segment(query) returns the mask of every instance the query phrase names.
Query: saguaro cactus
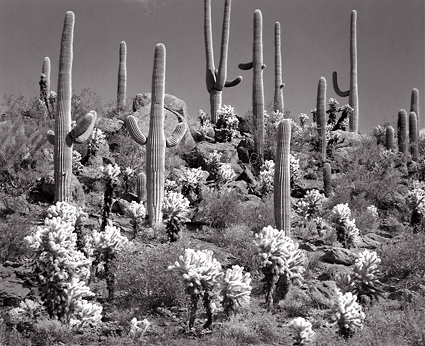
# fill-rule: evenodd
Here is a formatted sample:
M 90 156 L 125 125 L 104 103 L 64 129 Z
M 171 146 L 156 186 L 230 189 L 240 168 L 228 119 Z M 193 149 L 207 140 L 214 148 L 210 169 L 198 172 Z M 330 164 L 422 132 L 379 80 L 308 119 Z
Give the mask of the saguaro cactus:
M 354 9 L 351 13 L 350 38 L 350 89 L 344 92 L 340 90 L 338 86 L 337 75 L 337 71 L 333 72 L 333 83 L 334 89 L 336 94 L 341 97 L 345 97 L 349 96 L 349 104 L 354 110 L 352 115 L 350 118 L 350 131 L 358 133 L 358 122 L 359 110 L 358 93 L 357 70 L 357 32 L 356 25 L 357 17 L 357 13 Z
M 398 135 L 398 142 L 399 152 L 403 153 L 404 157 L 404 161 L 405 160 L 408 153 L 408 137 L 407 118 L 407 114 L 405 110 L 401 109 L 398 114 L 398 121 L 397 125 Z
M 317 122 L 317 128 L 319 135 L 319 149 L 321 153 L 323 161 L 326 159 L 326 100 L 326 79 L 323 77 L 321 77 L 318 84 L 317 99 L 317 103 L 316 107 L 317 113 L 316 112 Z
M 83 117 L 75 127 L 71 131 L 71 107 L 72 85 L 73 36 L 75 17 L 73 12 L 70 11 L 66 13 L 62 35 L 60 56 L 57 101 L 57 112 L 55 120 L 55 132 L 49 131 L 47 137 L 49 141 L 54 144 L 54 169 L 55 191 L 55 202 L 62 201 L 70 202 L 71 197 L 72 154 L 72 148 L 74 143 L 82 143 L 88 139 L 93 129 L 96 119 L 96 112 L 92 111 Z
M 263 74 L 263 70 L 266 66 L 263 62 L 263 51 L 262 28 L 263 28 L 262 21 L 262 15 L 261 11 L 257 9 L 254 13 L 254 33 L 253 54 L 253 58 L 252 62 L 239 64 L 239 69 L 246 70 L 253 69 L 253 80 L 252 103 L 254 123 L 254 150 L 262 163 L 264 156 L 264 97 Z
M 142 172 L 137 175 L 137 189 L 138 203 L 140 203 L 146 200 L 146 194 L 147 196 L 146 189 L 146 177 L 145 173 Z
M 290 149 L 291 127 L 289 119 L 284 119 L 278 124 L 277 139 L 274 181 L 274 212 L 276 229 L 284 231 L 286 236 L 290 237 L 291 233 L 291 206 L 290 183 Z
M 327 161 L 323 166 L 323 175 L 324 189 L 324 193 L 327 198 L 329 198 L 330 197 L 332 193 L 331 178 L 331 166 Z
M 127 52 L 127 48 L 126 43 L 127 42 L 123 41 L 120 43 L 119 58 L 118 80 L 117 97 L 117 113 L 123 110 L 125 106 L 126 100 L 126 92 L 127 70 L 126 66 Z
M 414 161 L 418 161 L 419 154 L 418 149 L 418 134 L 417 117 L 416 113 L 412 111 L 409 115 L 409 132 L 410 152 L 411 156 Z
M 284 102 L 283 93 L 284 83 L 282 83 L 282 73 L 281 50 L 281 32 L 280 23 L 276 21 L 275 26 L 275 78 L 274 101 L 274 106 L 273 108 L 275 112 L 278 111 L 283 113 L 284 109 Z
M 419 139 L 420 116 L 419 111 L 419 92 L 417 88 L 415 88 L 412 90 L 411 99 L 411 103 L 410 112 L 415 112 L 415 113 L 417 117 L 417 131 L 418 129 L 417 135 Z
M 153 72 L 152 79 L 152 94 L 149 133 L 148 137 L 145 137 L 138 127 L 136 119 L 132 116 L 128 116 L 126 120 L 127 129 L 134 140 L 141 145 L 147 144 L 146 170 L 147 188 L 147 209 L 151 226 L 161 223 L 162 219 L 161 207 L 164 194 L 165 150 L 166 147 L 172 147 L 179 143 L 186 131 L 186 126 L 184 122 L 179 123 L 170 138 L 165 139 L 164 128 L 164 122 L 165 118 L 164 111 L 165 77 L 166 49 L 162 43 L 156 45 L 155 51 Z
M 242 77 L 240 76 L 230 81 L 226 81 L 227 75 L 227 63 L 230 25 L 231 0 L 225 0 L 221 45 L 219 66 L 218 71 L 215 67 L 214 62 L 212 35 L 211 12 L 211 0 L 204 0 L 204 32 L 206 56 L 206 81 L 207 89 L 210 94 L 211 121 L 214 125 L 218 118 L 217 112 L 222 107 L 222 91 L 224 87 L 230 87 L 238 85 L 242 81 Z
M 391 150 L 394 149 L 394 129 L 392 126 L 388 126 L 386 129 L 386 133 L 385 142 L 386 148 L 387 150 Z
M 50 63 L 50 59 L 46 56 L 43 61 L 42 71 L 39 84 L 40 88 L 40 99 L 44 102 L 47 109 L 50 113 L 49 104 L 50 82 L 50 69 L 51 71 Z

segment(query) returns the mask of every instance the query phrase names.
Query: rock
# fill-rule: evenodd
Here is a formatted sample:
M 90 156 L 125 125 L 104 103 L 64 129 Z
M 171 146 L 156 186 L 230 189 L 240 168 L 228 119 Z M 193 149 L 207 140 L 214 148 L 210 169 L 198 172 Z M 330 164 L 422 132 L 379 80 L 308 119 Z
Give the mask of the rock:
M 216 150 L 217 152 L 222 154 L 221 163 L 230 163 L 237 176 L 239 176 L 243 171 L 242 167 L 239 165 L 237 151 L 235 147 L 232 143 L 214 143 L 202 142 L 197 144 L 196 149 L 196 154 L 198 161 L 198 166 L 202 166 L 204 170 L 207 168 L 207 162 L 208 156 Z
M 243 138 L 239 143 L 237 147 L 238 156 L 239 160 L 243 163 L 249 164 L 251 156 L 254 150 L 254 145 L 252 140 L 251 139 Z
M 330 308 L 333 304 L 333 298 L 335 295 L 335 291 L 337 287 L 335 281 L 324 281 L 318 282 L 311 286 L 310 294 L 312 298 L 320 307 L 325 308 Z
M 243 195 L 247 195 L 248 193 L 248 184 L 244 181 L 240 180 L 238 181 L 234 181 L 228 184 L 228 186 L 232 189 L 236 190 L 238 194 Z
M 309 243 L 300 243 L 299 246 L 300 249 L 310 252 L 316 252 L 317 250 L 317 246 L 313 245 L 315 244 Z
M 250 186 L 255 189 L 255 186 L 256 188 L 258 184 L 254 175 L 252 172 L 247 166 L 243 165 L 243 171 L 236 180 L 242 180 L 246 182 Z
M 25 286 L 24 281 L 16 277 L 15 271 L 13 269 L 4 267 L 3 265 L 0 265 L 0 305 L 5 306 L 18 306 L 21 301 L 30 293 L 30 289 Z
M 387 242 L 387 239 L 374 233 L 369 233 L 367 234 L 362 236 L 360 241 L 358 245 L 362 248 L 371 249 L 376 249 Z
M 96 128 L 100 129 L 101 130 L 106 134 L 111 134 L 119 131 L 124 125 L 124 121 L 120 119 L 115 118 L 111 118 L 99 117 L 98 116 L 96 124 Z
M 380 226 L 380 229 L 388 233 L 393 235 L 402 233 L 404 230 L 404 225 L 398 221 L 395 217 L 389 216 L 383 220 Z
M 332 264 L 340 264 L 348 266 L 354 264 L 356 258 L 357 258 L 355 254 L 351 251 L 349 249 L 341 248 L 332 248 L 324 253 L 324 254 L 320 259 L 325 262 Z
M 164 126 L 165 136 L 168 138 L 172 133 L 179 122 L 185 122 L 187 130 L 182 140 L 179 145 L 184 147 L 187 151 L 193 149 L 196 145 L 191 133 L 189 125 L 189 118 L 186 103 L 173 95 L 165 94 L 164 101 L 164 108 L 165 122 Z M 137 95 L 133 103 L 133 107 L 134 115 L 138 122 L 141 131 L 147 136 L 149 132 L 149 128 L 151 105 L 151 93 L 143 93 Z

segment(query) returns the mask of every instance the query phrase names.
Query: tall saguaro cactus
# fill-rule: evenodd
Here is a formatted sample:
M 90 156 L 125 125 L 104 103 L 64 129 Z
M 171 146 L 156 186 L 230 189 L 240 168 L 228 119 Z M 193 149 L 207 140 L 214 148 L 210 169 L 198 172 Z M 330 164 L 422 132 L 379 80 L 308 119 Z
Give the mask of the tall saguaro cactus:
M 227 63 L 230 25 L 231 0 L 225 0 L 222 34 L 220 53 L 220 58 L 218 70 L 215 68 L 214 61 L 212 35 L 211 12 L 211 0 L 204 0 L 204 32 L 206 56 L 206 81 L 207 89 L 210 95 L 211 122 L 215 124 L 218 116 L 217 113 L 221 107 L 222 103 L 222 91 L 224 87 L 230 87 L 238 85 L 242 80 L 241 76 L 236 77 L 234 80 L 226 81 L 227 75 Z
M 398 135 L 398 142 L 399 152 L 403 153 L 404 159 L 405 161 L 408 153 L 408 131 L 407 118 L 407 114 L 405 110 L 401 109 L 398 114 L 398 121 L 397 125 Z
M 252 101 L 254 124 L 254 150 L 262 163 L 264 156 L 264 96 L 263 75 L 263 71 L 266 66 L 263 61 L 263 46 L 262 31 L 263 27 L 262 20 L 262 13 L 258 8 L 254 13 L 254 31 L 253 54 L 253 58 L 252 62 L 239 64 L 239 69 L 246 70 L 253 69 L 253 78 Z
M 350 36 L 350 89 L 344 92 L 340 90 L 338 86 L 337 71 L 333 72 L 333 83 L 334 89 L 336 94 L 341 97 L 345 97 L 349 96 L 349 104 L 354 110 L 350 118 L 350 131 L 358 133 L 358 127 L 359 105 L 358 99 L 357 64 L 357 28 L 356 24 L 357 20 L 357 13 L 354 9 L 351 13 Z
M 326 158 L 326 100 L 326 79 L 323 77 L 321 77 L 318 84 L 317 99 L 317 103 L 316 107 L 317 113 L 316 112 L 317 122 L 317 127 L 319 134 L 319 147 L 323 160 L 327 159 Z
M 386 129 L 385 145 L 387 150 L 390 150 L 394 149 L 394 129 L 392 126 L 388 126 Z
M 290 150 L 291 128 L 290 122 L 288 119 L 284 119 L 278 124 L 276 154 L 275 163 L 274 188 L 274 213 L 276 228 L 284 231 L 286 236 L 290 237 L 291 233 L 291 206 L 290 183 Z
M 284 102 L 283 93 L 284 83 L 282 83 L 282 72 L 281 49 L 281 30 L 280 23 L 276 21 L 275 26 L 275 77 L 274 100 L 274 108 L 273 106 L 274 111 L 278 111 L 283 113 L 284 109 Z
M 50 72 L 51 68 L 50 63 L 50 59 L 46 56 L 43 61 L 42 71 L 39 84 L 40 86 L 40 99 L 44 102 L 48 112 L 50 112 L 49 105 L 50 83 Z
M 419 92 L 417 88 L 413 88 L 415 89 L 412 89 L 411 99 L 411 103 L 410 112 L 415 112 L 415 113 L 417 117 L 417 128 L 418 130 L 417 135 L 419 139 L 420 118 L 419 109 Z
M 57 99 L 57 111 L 55 121 L 55 131 L 48 131 L 48 139 L 50 143 L 54 144 L 54 169 L 55 191 L 55 202 L 62 201 L 70 202 L 71 198 L 72 152 L 73 143 L 82 143 L 88 139 L 93 129 L 96 119 L 96 112 L 92 111 L 83 117 L 75 127 L 71 131 L 71 108 L 72 86 L 73 37 L 75 17 L 73 12 L 69 11 L 65 17 L 61 43 L 61 47 L 59 65 L 59 71 Z
M 127 71 L 126 63 L 127 55 L 127 48 L 126 43 L 127 42 L 123 41 L 120 43 L 119 58 L 118 80 L 117 97 L 117 113 L 123 110 L 125 106 L 126 100 L 126 93 Z
M 417 123 L 418 121 L 416 113 L 412 111 L 409 115 L 409 133 L 410 151 L 412 158 L 414 161 L 418 161 L 419 154 L 418 149 L 419 151 L 418 144 L 418 128 Z
M 48 96 L 50 92 L 50 80 L 51 66 L 50 59 L 49 57 L 45 57 L 43 61 L 42 72 L 42 73 L 45 77 L 45 82 L 46 92 Z
M 154 63 L 152 79 L 152 93 L 149 132 L 148 137 L 145 137 L 138 127 L 136 119 L 131 115 L 127 117 L 126 122 L 127 128 L 131 136 L 138 144 L 147 146 L 146 155 L 146 175 L 147 197 L 147 206 L 150 224 L 154 226 L 162 222 L 162 215 L 161 208 L 164 195 L 165 167 L 165 148 L 177 145 L 183 137 L 186 130 L 186 126 L 184 122 L 179 123 L 170 137 L 166 139 L 164 131 L 164 123 L 165 119 L 164 110 L 166 50 L 164 45 L 160 43 L 155 47 Z

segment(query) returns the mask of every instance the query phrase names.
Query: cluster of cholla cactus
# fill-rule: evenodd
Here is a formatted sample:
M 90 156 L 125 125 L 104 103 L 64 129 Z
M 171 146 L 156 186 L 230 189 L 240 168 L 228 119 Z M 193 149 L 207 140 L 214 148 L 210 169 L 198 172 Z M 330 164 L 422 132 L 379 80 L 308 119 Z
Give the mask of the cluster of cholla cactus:
M 201 167 L 195 168 L 189 168 L 182 166 L 180 168 L 182 174 L 177 177 L 177 182 L 181 187 L 181 192 L 189 201 L 193 205 L 201 200 L 201 189 L 206 180 L 208 173 L 203 171 Z
M 106 144 L 106 137 L 102 130 L 98 128 L 95 128 L 91 134 L 91 135 L 88 142 L 87 148 L 87 152 L 85 158 L 86 163 L 90 159 L 88 158 L 95 156 L 100 149 L 102 145 Z
M 251 278 L 249 273 L 243 273 L 243 267 L 235 266 L 225 272 L 222 271 L 221 264 L 213 256 L 213 252 L 209 250 L 200 250 L 186 249 L 184 255 L 180 256 L 178 261 L 173 265 L 169 266 L 168 270 L 176 271 L 182 275 L 186 293 L 191 297 L 191 306 L 189 318 L 189 329 L 194 327 L 199 301 L 202 297 L 204 307 L 207 314 L 207 320 L 203 327 L 210 328 L 212 324 L 213 316 L 216 306 L 213 300 L 216 293 L 221 300 L 221 304 L 226 314 L 229 315 L 237 311 L 239 307 L 245 306 L 249 303 L 251 290 L 250 282 Z
M 255 235 L 258 254 L 261 261 L 260 265 L 265 276 L 266 294 L 266 305 L 269 310 L 278 304 L 280 300 L 285 298 L 291 283 L 299 285 L 302 283 L 304 270 L 305 257 L 301 250 L 298 249 L 298 244 L 290 238 L 285 236 L 285 233 L 270 226 L 262 228 L 261 232 Z
M 162 207 L 163 220 L 165 224 L 168 237 L 171 243 L 179 239 L 182 227 L 184 223 L 189 221 L 190 204 L 189 200 L 185 197 L 179 192 L 170 191 L 165 194 L 163 202 Z
M 309 121 L 309 117 L 308 115 L 304 113 L 300 113 L 298 116 L 299 118 L 300 126 L 301 128 L 305 128 L 307 124 L 308 119 Z
M 83 297 L 89 297 L 94 295 L 86 285 L 85 281 L 89 277 L 91 262 L 83 253 L 76 248 L 77 236 L 74 232 L 75 223 L 79 216 L 78 210 L 62 204 L 50 209 L 50 217 L 46 218 L 43 226 L 38 226 L 33 234 L 25 238 L 34 252 L 35 271 L 39 289 L 40 297 L 50 317 L 58 318 L 61 322 L 69 324 L 76 329 L 88 324 L 94 325 L 100 322 L 102 307 L 87 301 Z M 52 215 L 63 215 L 57 217 Z
M 147 330 L 151 324 L 146 318 L 141 321 L 137 320 L 135 316 L 130 322 L 130 327 L 129 336 L 135 341 L 141 341 L 143 338 Z
M 146 215 L 146 209 L 142 202 L 139 203 L 135 201 L 132 201 L 126 208 L 126 212 L 130 217 L 131 218 L 130 222 L 132 226 L 133 230 L 133 239 L 135 239 L 137 235 L 140 225 L 144 222 Z
M 376 252 L 367 249 L 359 254 L 352 269 L 352 272 L 348 274 L 340 274 L 335 277 L 335 281 L 342 293 L 350 292 L 356 295 L 358 299 L 363 305 L 367 305 L 373 301 L 374 299 L 377 300 L 384 294 L 382 289 L 383 285 L 380 281 L 381 273 L 378 267 L 381 261 Z
M 103 174 L 105 180 L 104 203 L 102 216 L 101 231 L 104 231 L 109 219 L 112 206 L 112 201 L 113 193 L 114 189 L 118 186 L 118 178 L 121 172 L 120 168 L 117 164 L 113 165 L 109 164 L 99 168 Z
M 80 153 L 78 151 L 74 150 L 73 149 L 72 156 L 72 162 L 73 162 L 72 166 L 72 171 L 74 175 L 79 175 L 82 171 L 84 167 L 82 163 L 81 164 L 82 158 L 82 157 Z
M 289 325 L 292 331 L 292 336 L 294 340 L 294 346 L 301 346 L 313 341 L 316 333 L 312 329 L 312 325 L 309 321 L 302 317 L 297 317 L 289 323 Z
M 128 193 L 129 186 L 129 182 L 132 177 L 134 176 L 135 172 L 131 167 L 127 167 L 123 170 L 122 174 L 123 173 L 124 191 L 126 193 Z
M 214 142 L 215 140 L 215 135 L 214 130 L 209 117 L 208 116 L 204 111 L 200 109 L 198 113 L 198 117 L 200 124 L 199 128 L 198 128 L 197 132 L 200 137 L 199 141 L 200 140 L 206 140 L 210 142 Z
M 239 121 L 234 112 L 234 107 L 230 106 L 223 105 L 217 112 L 218 118 L 215 127 L 215 139 L 219 142 L 228 142 L 239 135 L 238 127 Z
M 419 229 L 425 214 L 425 183 L 417 181 L 412 181 L 412 187 L 409 191 L 407 195 L 407 199 L 406 199 L 411 210 L 411 214 L 410 223 L 413 227 L 416 233 Z
M 351 215 L 351 211 L 347 204 L 337 204 L 332 210 L 332 219 L 336 226 L 337 240 L 341 242 L 345 248 L 349 248 L 356 245 L 359 235 L 359 231 L 355 223 L 355 219 L 350 219 Z
M 93 266 L 91 274 L 93 280 L 99 265 L 103 265 L 105 274 L 108 293 L 108 299 L 112 301 L 115 297 L 116 258 L 118 254 L 125 249 L 128 243 L 128 239 L 120 233 L 119 229 L 110 223 L 105 227 L 104 231 L 99 232 L 95 230 L 85 240 L 85 251 L 92 260 L 93 262 Z
M 259 178 L 260 182 L 260 190 L 263 195 L 267 194 L 273 191 L 274 189 L 274 181 L 275 165 L 274 161 L 270 160 L 266 160 L 263 164 L 260 169 L 260 174 Z
M 331 313 L 329 317 L 330 322 L 337 325 L 339 334 L 346 339 L 351 338 L 356 330 L 362 329 L 365 316 L 361 306 L 357 301 L 357 297 L 350 292 L 343 293 L 337 288 L 335 293 L 336 297 L 333 305 L 331 309 Z
M 313 190 L 309 190 L 303 198 L 299 200 L 295 206 L 295 211 L 302 217 L 304 228 L 306 225 L 306 223 L 320 216 L 322 211 L 323 200 L 325 199 L 325 196 L 315 189 L 311 189 Z
M 230 163 L 225 163 L 221 162 L 222 154 L 215 150 L 207 156 L 207 166 L 208 170 L 212 175 L 217 183 L 217 187 L 224 185 L 234 180 L 236 176 L 236 174 L 233 169 Z

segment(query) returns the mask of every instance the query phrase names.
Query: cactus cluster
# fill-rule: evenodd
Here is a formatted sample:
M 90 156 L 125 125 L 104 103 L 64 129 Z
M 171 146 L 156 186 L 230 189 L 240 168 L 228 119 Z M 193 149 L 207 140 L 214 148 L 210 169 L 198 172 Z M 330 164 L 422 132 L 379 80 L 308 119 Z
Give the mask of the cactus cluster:
M 179 192 L 170 191 L 165 194 L 163 203 L 162 208 L 163 217 L 166 228 L 167 234 L 171 242 L 178 240 L 181 232 L 182 224 L 189 221 L 190 204 L 189 200 L 185 197 Z
M 312 329 L 312 323 L 302 317 L 297 317 L 290 322 L 289 325 L 292 331 L 292 335 L 294 340 L 294 346 L 301 346 L 313 341 L 316 333 Z
M 266 303 L 269 310 L 278 304 L 279 300 L 284 299 L 289 289 L 290 283 L 300 285 L 303 279 L 305 256 L 298 248 L 298 244 L 290 238 L 286 236 L 284 232 L 269 226 L 262 228 L 261 232 L 255 235 L 258 254 L 260 259 L 260 265 L 265 276 L 266 288 Z
M 337 236 L 337 240 L 341 242 L 345 248 L 349 248 L 357 244 L 359 235 L 359 231 L 355 224 L 355 219 L 351 219 L 351 211 L 347 204 L 337 204 L 332 210 L 332 217 L 334 222 L 336 226 Z

